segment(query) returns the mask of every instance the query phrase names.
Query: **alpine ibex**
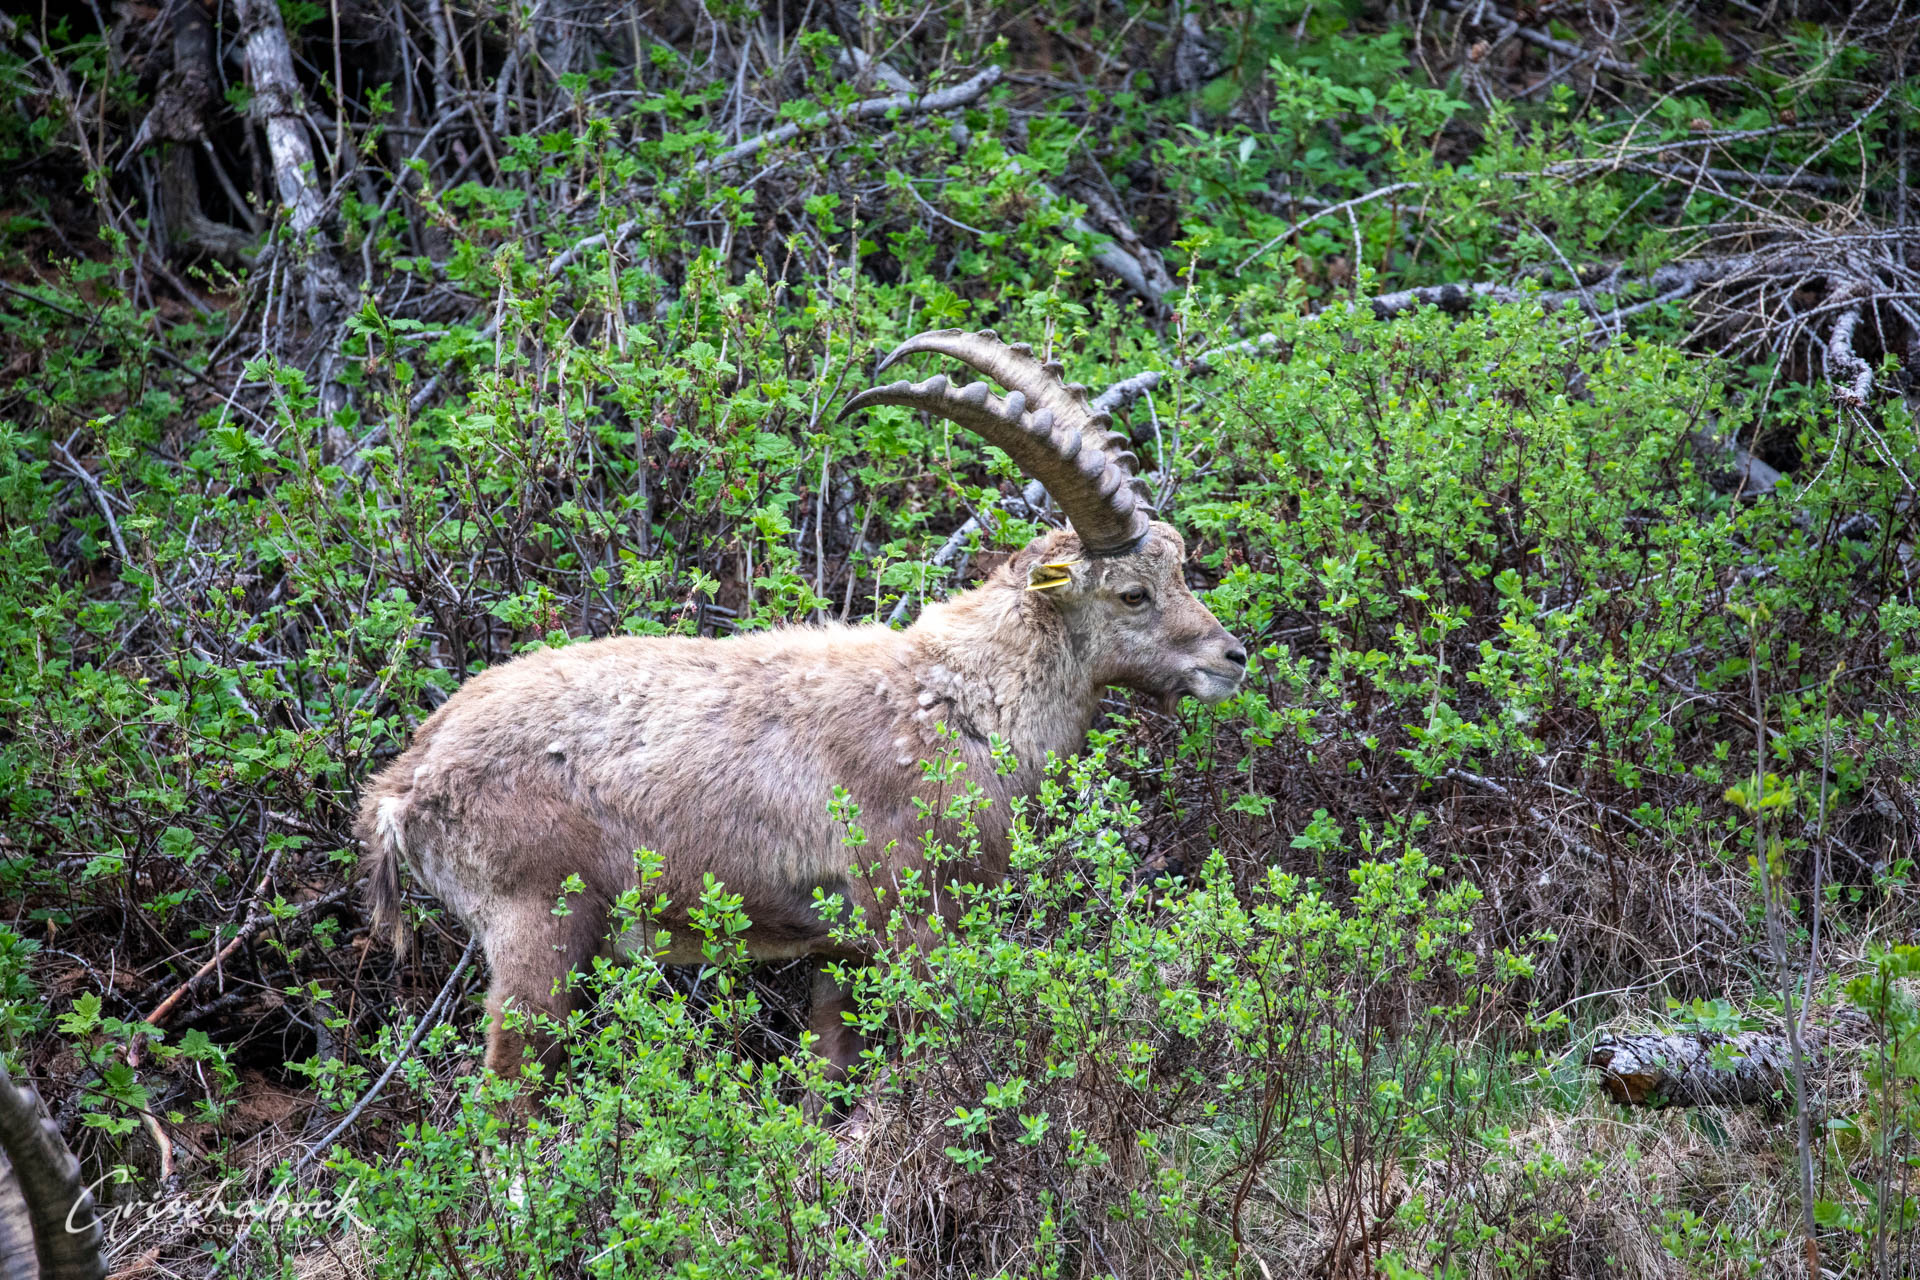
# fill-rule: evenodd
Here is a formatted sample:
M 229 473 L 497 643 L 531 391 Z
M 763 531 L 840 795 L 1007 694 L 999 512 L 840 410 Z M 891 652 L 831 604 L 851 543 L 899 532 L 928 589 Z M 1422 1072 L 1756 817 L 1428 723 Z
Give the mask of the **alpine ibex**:
M 101 1245 L 102 1231 L 95 1212 L 91 1189 L 82 1184 L 80 1167 L 51 1120 L 43 1116 L 31 1086 L 14 1086 L 4 1068 L 0 1070 L 0 1214 L 0 1280 L 99 1280 L 106 1274 Z
M 517 1071 L 526 1044 L 499 1011 L 511 999 L 516 1008 L 560 1019 L 571 1005 L 565 975 L 609 943 L 609 905 L 636 882 L 636 849 L 660 854 L 669 960 L 697 960 L 686 918 L 709 874 L 743 899 L 751 955 L 851 959 L 814 906 L 817 890 L 878 920 L 899 876 L 924 873 L 945 912 L 941 880 L 995 881 L 1007 872 L 1009 800 L 1036 790 L 1049 756 L 1080 750 L 1093 723 L 1102 689 L 1117 685 L 1172 699 L 1186 693 L 1212 704 L 1236 692 L 1245 676 L 1246 652 L 1195 597 L 1182 579 L 1185 549 L 1177 531 L 1150 519 L 1132 483 L 1138 460 L 1060 367 L 987 331 L 919 334 L 886 357 L 881 370 L 914 353 L 940 353 L 962 362 L 1008 389 L 1004 400 L 983 381 L 896 383 L 859 393 L 841 417 L 875 405 L 907 406 L 949 419 L 993 442 L 1047 488 L 1071 525 L 1031 541 L 982 586 L 932 606 L 909 629 L 878 625 L 791 628 L 724 639 L 612 638 L 536 651 L 470 679 L 365 791 L 357 828 L 366 850 L 376 926 L 404 947 L 398 867 L 401 860 L 481 940 L 492 974 L 487 1061 L 496 1071 Z M 921 854 L 930 819 L 946 800 L 921 760 L 956 757 L 990 804 L 977 815 L 978 862 L 929 867 Z M 822 969 L 814 978 L 811 1026 L 837 1068 L 855 1060 L 858 1037 L 844 1023 L 847 995 Z M 835 785 L 852 795 L 868 843 L 845 844 L 846 827 L 828 812 Z M 997 772 L 989 741 L 997 735 L 1018 766 Z M 586 887 L 568 898 L 569 914 L 554 914 L 571 876 Z M 954 824 L 930 821 L 942 839 L 958 840 Z

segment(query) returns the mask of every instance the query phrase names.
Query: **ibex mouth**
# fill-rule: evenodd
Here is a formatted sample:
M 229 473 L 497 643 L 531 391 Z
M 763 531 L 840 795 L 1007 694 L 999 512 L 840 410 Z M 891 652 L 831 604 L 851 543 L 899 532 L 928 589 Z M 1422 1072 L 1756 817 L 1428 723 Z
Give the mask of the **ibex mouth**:
M 1244 678 L 1244 669 L 1208 667 L 1195 668 L 1189 678 L 1189 691 L 1194 698 L 1208 705 L 1214 705 L 1230 697 L 1239 690 Z

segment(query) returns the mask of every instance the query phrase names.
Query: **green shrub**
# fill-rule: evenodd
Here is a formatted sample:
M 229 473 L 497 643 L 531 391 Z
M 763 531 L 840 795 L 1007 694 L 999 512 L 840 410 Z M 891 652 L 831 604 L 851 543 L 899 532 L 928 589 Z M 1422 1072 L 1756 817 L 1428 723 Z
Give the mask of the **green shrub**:
M 337 1177 L 355 1186 L 378 1275 L 544 1274 L 555 1265 L 593 1275 L 887 1274 L 911 1255 L 970 1272 L 1053 1275 L 1175 1257 L 1197 1274 L 1235 1274 L 1241 1247 L 1266 1251 L 1291 1229 L 1287 1213 L 1332 1178 L 1351 1190 L 1333 1210 L 1351 1234 L 1392 1216 L 1405 1193 L 1399 1167 L 1466 1134 L 1482 1109 L 1489 1067 L 1457 1034 L 1491 1014 L 1526 961 L 1477 941 L 1468 917 L 1478 893 L 1438 882 L 1439 870 L 1415 849 L 1363 829 L 1354 837 L 1365 859 L 1339 887 L 1272 872 L 1243 888 L 1217 856 L 1190 883 L 1142 874 L 1123 837 L 1139 810 L 1107 764 L 1110 736 L 1060 770 L 1015 822 L 1014 872 L 1006 884 L 969 890 L 957 925 L 851 922 L 879 950 L 874 964 L 850 971 L 871 1049 L 851 1084 L 828 1085 L 810 1052 L 757 1056 L 741 1047 L 759 1001 L 740 971 L 737 901 L 715 884 L 698 913 L 710 958 L 696 1003 L 651 960 L 600 965 L 590 984 L 598 999 L 561 1029 L 571 1072 L 544 1112 L 523 1121 L 504 1105 L 510 1086 L 477 1073 L 474 1050 L 440 1027 L 402 1074 L 393 1153 L 383 1160 L 337 1159 Z M 795 1103 L 808 1091 L 834 1097 L 856 1117 L 855 1137 L 808 1123 Z M 1446 1232 L 1459 1215 L 1431 1207 L 1428 1230 Z M 341 1078 L 328 1091 L 350 1098 L 362 1081 Z M 452 1098 L 441 1092 L 449 1068 L 460 1073 Z M 299 1249 L 298 1237 L 249 1245 Z

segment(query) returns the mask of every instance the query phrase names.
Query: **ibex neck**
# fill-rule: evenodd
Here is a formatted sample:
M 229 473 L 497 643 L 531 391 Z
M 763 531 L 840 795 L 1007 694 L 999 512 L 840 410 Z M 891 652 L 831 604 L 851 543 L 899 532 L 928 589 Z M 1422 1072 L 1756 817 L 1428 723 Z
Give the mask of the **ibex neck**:
M 1081 749 L 1096 714 L 1100 690 L 1074 652 L 1064 624 L 1048 602 L 997 578 L 981 587 L 927 609 L 906 635 L 916 657 L 919 699 L 932 720 L 944 720 L 953 730 L 982 739 L 998 733 L 1018 758 L 1021 789 L 1036 781 L 1050 751 L 1063 757 Z

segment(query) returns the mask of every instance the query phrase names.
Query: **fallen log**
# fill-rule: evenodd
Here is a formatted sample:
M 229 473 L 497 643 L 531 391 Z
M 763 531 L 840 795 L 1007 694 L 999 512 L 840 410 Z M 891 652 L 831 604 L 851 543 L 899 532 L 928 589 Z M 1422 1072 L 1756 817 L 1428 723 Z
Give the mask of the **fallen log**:
M 1757 1105 L 1786 1099 L 1791 1086 L 1790 1050 L 1785 1038 L 1751 1030 L 1728 1036 L 1717 1032 L 1604 1034 L 1589 1052 L 1584 1064 L 1600 1071 L 1599 1084 L 1615 1102 L 1625 1106 Z M 1815 1051 L 1811 1066 L 1819 1062 L 1816 1042 L 1808 1046 Z

